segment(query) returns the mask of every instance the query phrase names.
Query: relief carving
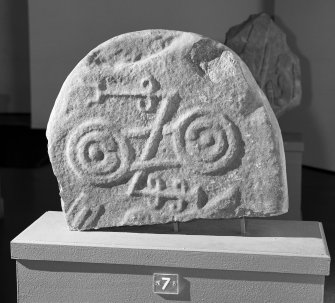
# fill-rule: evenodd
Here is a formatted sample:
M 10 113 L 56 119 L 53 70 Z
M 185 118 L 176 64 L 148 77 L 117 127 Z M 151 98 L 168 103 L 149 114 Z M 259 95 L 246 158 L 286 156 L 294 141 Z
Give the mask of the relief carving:
M 195 34 L 159 30 L 132 33 L 113 39 L 94 50 L 78 65 L 66 81 L 51 116 L 47 130 L 49 153 L 53 168 L 59 182 L 63 208 L 70 229 L 81 230 L 124 225 L 140 225 L 192 220 L 198 218 L 231 218 L 249 215 L 264 216 L 284 213 L 287 209 L 287 193 L 284 157 L 279 127 L 268 106 L 266 98 L 260 92 L 249 71 L 239 58 L 222 44 Z
M 186 180 L 174 178 L 170 187 L 166 187 L 166 181 L 159 177 L 154 177 L 152 172 L 161 171 L 184 166 L 191 166 L 199 174 L 213 174 L 227 171 L 231 162 L 236 158 L 238 148 L 244 146 L 238 143 L 236 137 L 239 130 L 225 115 L 212 113 L 208 110 L 197 107 L 186 110 L 179 116 L 175 117 L 181 101 L 180 94 L 176 93 L 161 100 L 151 127 L 140 127 L 125 129 L 120 132 L 107 121 L 102 119 L 83 123 L 73 133 L 68 140 L 67 149 L 67 158 L 72 169 L 82 180 L 97 186 L 103 186 L 107 184 L 112 187 L 130 177 L 127 190 L 127 195 L 149 197 L 148 207 L 155 209 L 161 209 L 167 201 L 174 201 L 173 208 L 177 213 L 185 210 L 189 203 L 203 207 L 208 198 L 200 183 L 189 189 Z M 170 134 L 171 144 L 175 153 L 175 159 L 169 160 L 156 158 L 156 153 L 163 137 Z M 151 96 L 161 85 L 151 76 L 142 81 L 142 87 L 150 87 L 148 95 L 146 99 L 138 97 L 137 104 L 143 101 L 147 102 L 157 96 Z M 129 138 L 145 138 L 145 145 L 138 160 L 133 158 L 130 151 Z M 147 187 L 137 189 L 138 183 L 142 183 L 143 179 L 147 179 Z M 137 107 L 137 111 L 148 112 L 148 106 Z M 126 94 L 136 99 L 137 95 Z

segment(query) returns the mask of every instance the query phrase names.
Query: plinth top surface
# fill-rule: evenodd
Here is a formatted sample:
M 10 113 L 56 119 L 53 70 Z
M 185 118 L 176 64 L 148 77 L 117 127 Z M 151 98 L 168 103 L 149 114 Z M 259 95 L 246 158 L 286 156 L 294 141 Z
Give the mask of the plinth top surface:
M 297 273 L 320 274 L 328 275 L 329 271 L 330 258 L 321 223 L 317 222 L 251 219 L 247 219 L 247 236 L 240 236 L 240 225 L 239 220 L 201 220 L 180 224 L 180 230 L 179 234 L 173 233 L 172 225 L 151 226 L 120 228 L 98 231 L 70 231 L 61 212 L 47 212 L 14 239 L 11 243 L 12 259 L 19 259 L 101 263 L 108 263 L 199 268 Z

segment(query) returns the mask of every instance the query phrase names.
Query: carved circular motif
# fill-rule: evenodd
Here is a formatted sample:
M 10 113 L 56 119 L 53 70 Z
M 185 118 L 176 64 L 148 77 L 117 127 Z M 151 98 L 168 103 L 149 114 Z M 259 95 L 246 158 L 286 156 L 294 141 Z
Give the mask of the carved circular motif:
M 142 98 L 137 101 L 137 109 L 141 111 L 142 112 L 148 112 L 148 113 L 153 111 L 154 107 L 154 102 L 153 98 L 147 97 L 146 99 Z
M 174 134 L 174 144 L 178 155 L 181 161 L 185 164 L 195 168 L 197 172 L 204 174 L 216 173 L 225 168 L 235 159 L 238 147 L 236 133 L 239 129 L 225 116 L 198 109 L 184 114 L 178 127 Z
M 98 185 L 108 184 L 117 181 L 122 178 L 129 168 L 129 151 L 124 138 L 109 125 L 100 121 L 94 122 L 86 122 L 77 127 L 70 136 L 67 146 L 67 158 L 70 166 L 78 176 L 86 181 L 86 182 Z

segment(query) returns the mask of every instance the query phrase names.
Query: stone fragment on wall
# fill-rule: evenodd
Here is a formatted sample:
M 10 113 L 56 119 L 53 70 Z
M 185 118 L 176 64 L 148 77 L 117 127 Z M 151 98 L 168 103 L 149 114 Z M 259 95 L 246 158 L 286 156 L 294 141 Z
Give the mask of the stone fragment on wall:
M 256 81 L 266 95 L 277 118 L 290 109 L 299 105 L 301 101 L 301 84 L 300 65 L 298 57 L 290 50 L 286 40 L 286 35 L 271 18 L 268 14 L 262 13 L 256 15 L 252 15 L 244 22 L 231 28 L 227 33 L 225 44 L 239 55 L 249 68 Z

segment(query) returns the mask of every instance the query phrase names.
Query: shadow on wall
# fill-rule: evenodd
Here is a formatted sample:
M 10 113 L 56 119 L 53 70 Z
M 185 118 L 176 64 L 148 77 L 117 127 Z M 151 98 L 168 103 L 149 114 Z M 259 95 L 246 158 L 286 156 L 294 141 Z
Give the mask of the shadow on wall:
M 0 110 L 1 114 L 3 112 L 7 112 L 9 107 L 10 99 L 9 95 L 4 94 L 0 94 Z
M 275 16 L 275 21 L 278 25 L 286 34 L 287 38 L 287 42 L 292 51 L 300 58 L 302 90 L 302 97 L 301 104 L 297 107 L 287 112 L 281 117 L 279 119 L 279 123 L 283 132 L 297 132 L 302 133 L 304 141 L 304 130 L 307 123 L 309 126 L 309 130 L 313 130 L 314 134 L 309 134 L 308 137 L 313 139 L 313 145 L 318 146 L 319 150 L 318 157 L 324 157 L 324 146 L 320 130 L 314 117 L 310 110 L 313 98 L 311 66 L 309 60 L 304 56 L 303 51 L 297 47 L 297 39 L 295 35 L 283 22 L 279 16 Z
M 4 15 L 4 22 L 8 22 L 8 30 L 3 33 L 6 37 L 0 37 L 1 40 L 9 44 L 6 48 L 9 52 L 8 54 L 4 54 L 10 62 L 5 66 L 5 70 L 1 70 L 8 79 L 9 84 L 8 91 L 4 92 L 9 95 L 10 99 L 2 108 L 0 106 L 0 112 L 23 113 L 30 113 L 30 84 L 29 61 L 29 35 L 28 30 L 29 26 L 28 21 L 28 1 L 24 0 L 18 1 L 4 0 L 3 4 L 6 8 L 8 14 Z
M 263 11 L 267 13 L 271 16 L 273 16 L 275 8 L 275 0 L 263 0 L 262 3 Z

